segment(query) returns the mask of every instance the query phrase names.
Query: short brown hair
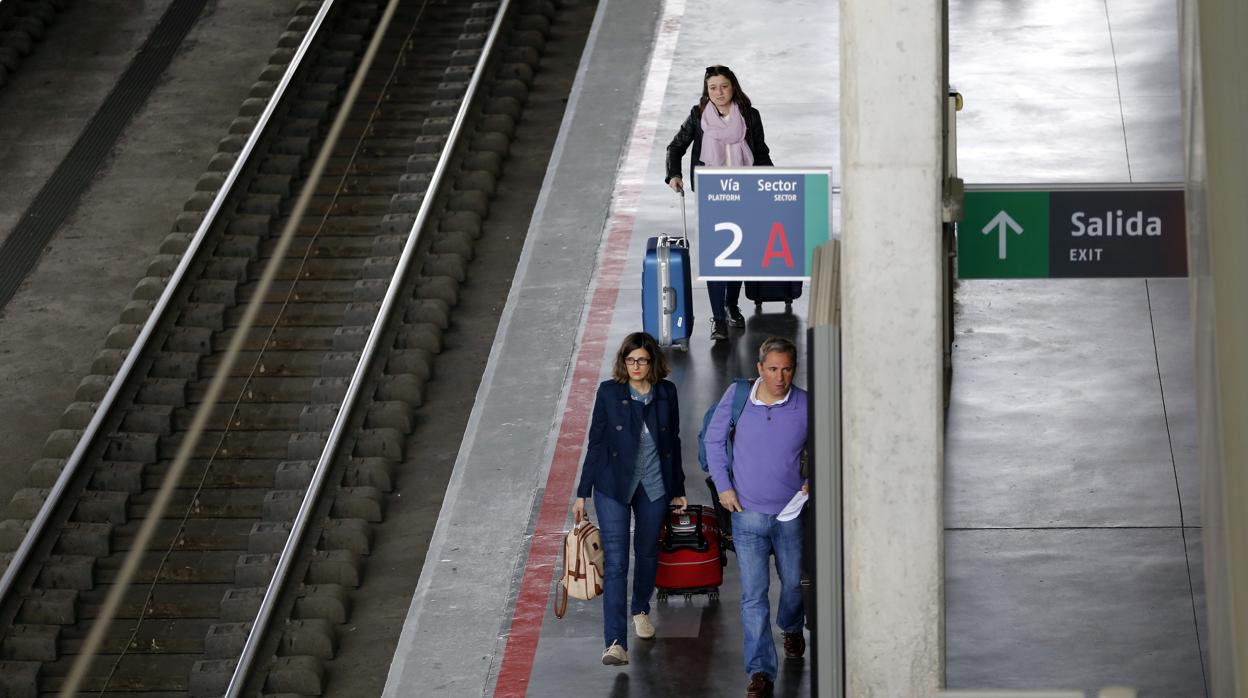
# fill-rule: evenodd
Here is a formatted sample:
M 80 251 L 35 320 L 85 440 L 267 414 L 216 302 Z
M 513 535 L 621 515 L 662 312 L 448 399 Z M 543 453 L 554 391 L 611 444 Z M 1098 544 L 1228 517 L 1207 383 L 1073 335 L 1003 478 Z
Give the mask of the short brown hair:
M 648 380 L 652 383 L 656 383 L 668 376 L 670 372 L 666 359 L 656 340 L 646 332 L 634 332 L 626 336 L 616 354 L 613 365 L 612 376 L 617 382 L 627 383 L 629 378 L 624 359 L 632 352 L 638 349 L 644 349 L 650 357 Z

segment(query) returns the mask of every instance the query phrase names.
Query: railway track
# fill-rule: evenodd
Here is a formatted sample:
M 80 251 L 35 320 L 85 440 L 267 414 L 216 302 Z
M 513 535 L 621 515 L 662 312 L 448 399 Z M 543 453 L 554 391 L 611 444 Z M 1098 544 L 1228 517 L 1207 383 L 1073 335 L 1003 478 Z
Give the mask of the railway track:
M 340 624 L 350 621 L 352 589 L 357 587 L 400 460 L 466 274 L 555 10 L 551 2 L 400 2 L 332 151 L 270 286 L 259 299 L 256 326 L 242 330 L 246 306 L 259 292 L 261 272 L 281 248 L 278 241 L 387 3 L 338 1 L 302 3 L 266 69 L 127 307 L 32 471 L 29 486 L 16 494 L 0 524 L 0 548 L 13 563 L 0 612 L 0 694 L 21 697 L 62 692 L 151 509 L 233 340 L 242 348 L 148 545 L 78 690 L 102 695 L 211 696 L 224 695 L 246 646 L 258 660 L 235 683 L 248 694 L 321 695 Z M 387 293 L 398 300 L 370 365 L 359 365 Z M 264 126 L 269 98 L 279 91 L 306 38 L 306 50 Z M 291 571 L 288 584 L 265 595 L 270 581 L 283 566 Z M 426 217 L 415 247 L 403 253 L 423 206 Z M 304 503 L 315 475 L 328 483 L 320 497 Z M 392 275 L 405 256 L 412 268 L 391 292 Z M 361 395 L 356 407 L 339 416 L 349 389 Z M 128 379 L 113 378 L 130 363 Z
M 0 0 L 0 86 L 4 85 L 10 76 L 16 72 L 23 61 L 43 39 L 48 26 L 55 22 L 68 0 Z

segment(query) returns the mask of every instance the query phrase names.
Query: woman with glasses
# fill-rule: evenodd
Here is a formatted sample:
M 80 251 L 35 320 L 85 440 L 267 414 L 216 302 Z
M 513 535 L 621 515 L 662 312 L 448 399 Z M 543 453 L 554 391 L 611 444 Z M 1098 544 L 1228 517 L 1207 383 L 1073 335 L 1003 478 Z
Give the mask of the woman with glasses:
M 686 505 L 679 433 L 679 409 L 675 384 L 665 379 L 670 370 L 655 339 L 642 331 L 627 335 L 615 356 L 612 377 L 600 384 L 596 397 L 574 511 L 577 523 L 585 516 L 585 500 L 592 495 L 599 521 L 604 557 L 604 638 L 603 665 L 627 665 L 628 634 L 626 608 L 629 559 L 630 515 L 635 533 L 633 540 L 634 571 L 631 613 L 636 636 L 647 640 L 656 633 L 648 615 L 657 572 L 659 534 L 670 503 L 683 512 Z
M 693 182 L 696 166 L 732 167 L 769 166 L 773 164 L 766 143 L 760 114 L 740 87 L 737 76 L 726 66 L 714 65 L 706 68 L 701 98 L 667 148 L 665 181 L 674 191 L 683 194 L 684 188 L 681 164 L 684 155 L 691 145 L 690 177 Z M 715 341 L 728 339 L 727 327 L 744 328 L 745 320 L 738 306 L 741 281 L 707 281 L 712 313 L 712 329 L 710 338 Z

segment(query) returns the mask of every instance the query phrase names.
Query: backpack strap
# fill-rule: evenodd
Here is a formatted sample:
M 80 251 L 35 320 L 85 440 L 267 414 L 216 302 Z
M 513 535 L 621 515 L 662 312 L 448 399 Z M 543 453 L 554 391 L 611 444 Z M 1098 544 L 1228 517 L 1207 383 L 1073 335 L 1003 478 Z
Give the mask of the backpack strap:
M 734 392 L 730 424 L 730 433 L 735 433 L 735 427 L 743 411 L 753 384 L 753 380 L 742 378 L 734 379 Z
M 730 480 L 732 476 L 733 466 L 734 461 L 733 452 L 735 437 L 735 429 L 749 397 L 753 383 L 752 379 L 738 378 L 733 381 L 733 394 L 726 446 L 728 458 L 728 473 Z

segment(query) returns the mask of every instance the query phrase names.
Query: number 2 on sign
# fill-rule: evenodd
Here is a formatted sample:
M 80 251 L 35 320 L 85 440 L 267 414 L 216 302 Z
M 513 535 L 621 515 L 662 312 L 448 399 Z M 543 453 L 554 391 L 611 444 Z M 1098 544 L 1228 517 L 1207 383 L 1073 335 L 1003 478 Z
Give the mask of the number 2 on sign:
M 742 267 L 742 260 L 729 258 L 740 245 L 743 238 L 743 232 L 739 225 L 729 222 L 720 222 L 713 227 L 716 232 L 725 230 L 730 231 L 733 237 L 731 243 L 715 258 L 714 263 L 716 267 L 737 268 Z
M 769 267 L 773 258 L 778 258 L 784 261 L 787 267 L 794 268 L 794 263 L 791 250 L 788 243 L 787 236 L 780 222 L 773 223 L 761 264 L 765 268 Z M 743 260 L 730 257 L 741 244 L 743 237 L 743 231 L 737 224 L 729 222 L 719 222 L 714 227 L 714 231 L 729 231 L 732 235 L 732 239 L 728 246 L 715 258 L 714 263 L 715 267 L 732 268 L 740 268 Z

